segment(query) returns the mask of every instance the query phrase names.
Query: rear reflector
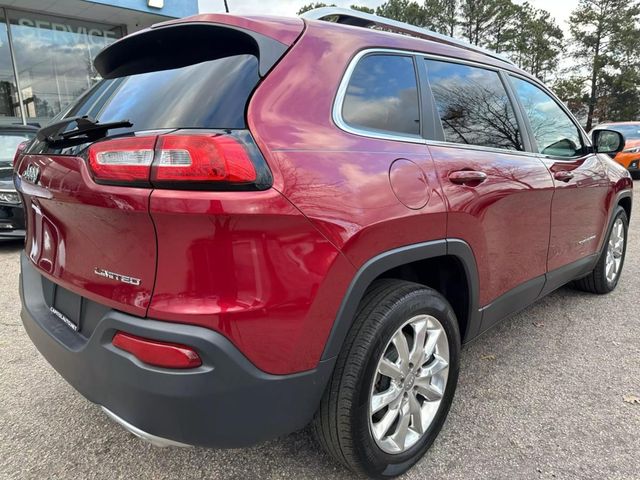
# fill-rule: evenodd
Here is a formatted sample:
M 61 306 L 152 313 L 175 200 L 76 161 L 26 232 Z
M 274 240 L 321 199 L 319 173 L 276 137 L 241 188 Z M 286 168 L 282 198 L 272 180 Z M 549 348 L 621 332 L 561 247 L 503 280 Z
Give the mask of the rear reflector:
M 263 183 L 271 178 L 267 168 L 248 132 L 210 131 L 205 133 L 189 131 L 188 135 L 178 133 L 156 136 L 124 137 L 98 142 L 90 146 L 88 152 L 89 164 L 97 183 L 118 184 L 136 184 L 142 186 L 153 186 L 159 188 L 202 188 L 249 187 L 264 188 Z
M 119 138 L 93 144 L 89 149 L 89 163 L 96 179 L 123 183 L 134 182 L 148 182 L 150 169 L 154 156 L 154 149 L 156 141 L 156 136 L 147 137 L 131 137 Z
M 187 346 L 147 339 L 122 332 L 117 332 L 114 336 L 112 342 L 114 346 L 130 353 L 143 363 L 164 368 L 183 369 L 194 368 L 199 366 L 203 363 L 196 351 Z

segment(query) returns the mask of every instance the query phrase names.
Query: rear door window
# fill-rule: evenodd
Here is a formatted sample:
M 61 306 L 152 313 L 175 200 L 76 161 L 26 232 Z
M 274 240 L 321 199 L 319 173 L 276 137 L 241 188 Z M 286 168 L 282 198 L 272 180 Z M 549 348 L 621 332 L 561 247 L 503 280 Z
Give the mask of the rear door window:
M 491 70 L 443 61 L 426 60 L 428 78 L 444 133 L 445 141 L 455 143 L 518 151 L 524 150 L 521 133 L 513 107 L 498 73 Z
M 510 77 L 514 87 L 529 121 L 538 150 L 541 154 L 557 157 L 572 157 L 579 156 L 584 150 L 584 144 L 579 129 L 569 116 L 552 97 L 538 87 L 527 81 L 516 77 Z
M 342 107 L 342 118 L 348 125 L 357 129 L 392 134 L 420 136 L 420 107 L 416 74 L 413 58 L 409 56 L 382 54 L 372 54 L 361 59 L 351 75 Z

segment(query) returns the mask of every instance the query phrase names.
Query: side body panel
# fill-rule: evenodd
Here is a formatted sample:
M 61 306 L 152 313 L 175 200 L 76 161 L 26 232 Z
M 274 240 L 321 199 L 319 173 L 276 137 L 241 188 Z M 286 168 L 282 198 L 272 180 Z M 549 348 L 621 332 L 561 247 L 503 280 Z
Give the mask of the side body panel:
M 273 374 L 283 374 L 315 368 L 325 344 L 320 340 L 327 336 L 328 316 L 337 309 L 341 298 L 354 273 L 352 265 L 313 227 L 311 223 L 278 192 L 271 189 L 263 192 L 205 192 L 156 190 L 151 194 L 150 209 L 158 236 L 158 268 L 156 285 L 148 316 L 152 318 L 207 327 L 222 333 L 260 369 Z

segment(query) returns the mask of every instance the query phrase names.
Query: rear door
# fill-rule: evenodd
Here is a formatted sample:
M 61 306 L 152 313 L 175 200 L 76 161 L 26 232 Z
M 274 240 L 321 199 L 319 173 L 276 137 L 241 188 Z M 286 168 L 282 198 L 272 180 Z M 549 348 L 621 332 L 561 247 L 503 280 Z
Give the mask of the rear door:
M 530 81 L 511 75 L 510 80 L 521 104 L 528 122 L 535 149 L 539 152 L 540 157 L 554 177 L 555 192 L 552 205 L 550 245 L 547 263 L 548 271 L 552 272 L 575 263 L 597 253 L 603 231 L 603 226 L 607 225 L 610 187 L 604 164 L 587 146 L 581 129 L 561 105 L 548 93 Z
M 504 74 L 492 69 L 437 59 L 426 59 L 425 64 L 428 83 L 439 119 L 435 132 L 437 141 L 431 141 L 429 146 L 448 204 L 447 238 L 462 238 L 470 244 L 477 262 L 480 284 L 480 303 L 484 310 L 482 328 L 487 328 L 498 319 L 535 300 L 543 287 L 550 230 L 550 211 L 554 184 L 545 165 L 537 156 L 529 152 L 522 135 L 522 122 L 505 87 Z

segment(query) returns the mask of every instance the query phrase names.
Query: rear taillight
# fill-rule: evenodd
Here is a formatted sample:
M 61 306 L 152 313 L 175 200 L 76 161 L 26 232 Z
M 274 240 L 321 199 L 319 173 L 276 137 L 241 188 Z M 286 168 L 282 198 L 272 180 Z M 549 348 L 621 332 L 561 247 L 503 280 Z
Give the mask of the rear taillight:
M 95 180 L 99 183 L 123 185 L 129 184 L 162 188 L 227 189 L 264 189 L 270 186 L 271 177 L 264 161 L 248 132 L 189 132 L 154 136 L 124 137 L 98 142 L 89 147 L 88 154 L 89 164 Z
M 18 145 L 14 156 L 13 163 L 13 164 L 14 169 L 16 165 L 17 165 L 29 142 L 30 141 L 23 141 Z
M 256 170 L 246 150 L 238 140 L 228 135 L 169 135 L 160 137 L 158 146 L 157 159 L 154 164 L 151 178 L 152 182 L 181 181 L 245 183 L 255 182 L 256 178 Z
M 148 339 L 122 332 L 118 332 L 113 337 L 112 344 L 116 347 L 130 353 L 143 363 L 164 368 L 184 369 L 199 367 L 202 363 L 200 357 L 196 351 L 190 347 L 184 345 Z
M 154 158 L 154 151 L 156 140 L 155 136 L 147 137 L 124 137 L 97 143 L 91 146 L 88 153 L 90 166 L 95 178 L 102 181 L 111 181 L 119 183 L 135 183 L 148 181 L 150 169 Z

